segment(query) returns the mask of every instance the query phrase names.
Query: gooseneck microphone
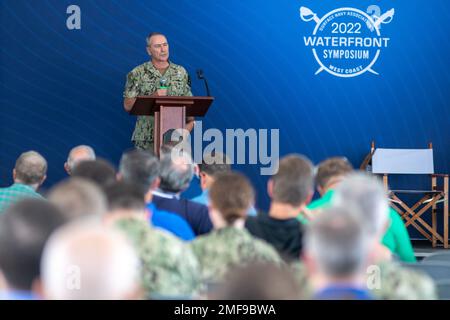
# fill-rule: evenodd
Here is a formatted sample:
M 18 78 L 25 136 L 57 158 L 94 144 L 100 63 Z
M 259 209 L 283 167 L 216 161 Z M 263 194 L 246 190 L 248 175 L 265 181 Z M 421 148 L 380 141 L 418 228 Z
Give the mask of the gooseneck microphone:
M 206 90 L 207 96 L 211 96 L 210 93 L 210 92 L 207 80 L 204 75 L 203 70 L 199 69 L 196 71 L 198 79 L 202 80 L 204 81 Z

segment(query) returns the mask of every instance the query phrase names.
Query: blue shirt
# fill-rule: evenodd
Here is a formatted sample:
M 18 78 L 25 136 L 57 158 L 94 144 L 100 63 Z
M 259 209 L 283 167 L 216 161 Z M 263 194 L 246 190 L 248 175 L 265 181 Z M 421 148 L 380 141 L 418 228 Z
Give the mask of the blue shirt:
M 3 290 L 1 291 L 0 292 L 0 300 L 39 300 L 39 297 L 34 294 L 34 293 L 30 291 L 14 290 Z
M 147 209 L 151 211 L 150 222 L 153 226 L 161 228 L 171 232 L 178 237 L 184 240 L 189 241 L 194 239 L 195 235 L 192 229 L 186 220 L 174 213 L 158 209 L 153 203 L 147 204 Z
M 208 190 L 204 190 L 201 194 L 191 199 L 191 201 L 192 201 L 208 206 L 209 202 Z M 256 216 L 257 214 L 257 213 L 256 209 L 252 206 L 247 213 L 248 216 Z
M 319 300 L 374 300 L 374 298 L 369 291 L 364 289 L 351 286 L 343 285 L 331 285 L 319 291 L 314 295 L 314 299 Z

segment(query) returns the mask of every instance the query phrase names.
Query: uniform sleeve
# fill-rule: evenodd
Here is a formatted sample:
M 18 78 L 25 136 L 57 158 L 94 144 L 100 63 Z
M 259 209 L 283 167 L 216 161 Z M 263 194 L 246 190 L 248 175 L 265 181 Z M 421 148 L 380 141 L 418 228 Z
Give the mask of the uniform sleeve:
M 184 68 L 184 73 L 183 78 L 184 88 L 182 96 L 193 96 L 192 92 L 191 91 L 191 79 L 189 75 L 185 69 Z
M 123 95 L 124 98 L 134 98 L 138 96 L 137 89 L 137 79 L 136 75 L 132 72 L 131 72 L 129 73 L 128 73 L 125 87 Z

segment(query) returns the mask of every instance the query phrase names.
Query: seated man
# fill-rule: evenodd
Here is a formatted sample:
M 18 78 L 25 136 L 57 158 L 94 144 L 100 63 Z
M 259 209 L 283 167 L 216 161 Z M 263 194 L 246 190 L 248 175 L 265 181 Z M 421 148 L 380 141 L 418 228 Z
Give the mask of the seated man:
M 192 228 L 196 236 L 207 233 L 212 230 L 212 224 L 208 212 L 208 208 L 204 205 L 185 199 L 180 199 L 180 193 L 184 191 L 188 186 L 193 177 L 194 166 L 191 158 L 188 154 L 180 155 L 172 154 L 172 150 L 169 146 L 161 149 L 160 172 L 160 177 L 161 181 L 158 189 L 153 192 L 153 202 L 158 209 L 173 212 L 184 218 Z
M 46 299 L 59 300 L 114 300 L 137 299 L 142 298 L 142 292 L 139 280 L 139 259 L 137 253 L 124 235 L 120 232 L 106 228 L 98 224 L 73 223 L 63 227 L 51 236 L 45 247 L 42 260 L 43 295 Z
M 300 223 L 296 218 L 298 214 L 311 199 L 313 192 L 313 165 L 308 159 L 302 156 L 294 155 L 289 155 L 280 160 L 278 172 L 269 180 L 267 189 L 271 202 L 270 208 L 268 214 L 261 213 L 256 217 L 249 217 L 246 222 L 246 227 L 252 235 L 262 239 L 273 245 L 284 259 L 289 261 L 299 259 L 302 247 L 302 227 Z
M 80 145 L 71 149 L 69 153 L 67 161 L 64 164 L 64 168 L 68 175 L 71 175 L 74 168 L 77 164 L 83 161 L 88 160 L 96 160 L 96 157 L 95 152 L 92 148 L 92 147 L 85 145 Z
M 200 186 L 202 190 L 202 194 L 190 200 L 197 202 L 204 205 L 208 205 L 209 201 L 208 195 L 208 191 L 214 181 L 217 174 L 231 171 L 231 167 L 227 160 L 226 156 L 222 154 L 216 154 L 214 156 L 211 154 L 204 156 L 202 163 L 198 165 L 199 171 Z
M 304 259 L 314 292 L 314 298 L 322 300 L 373 300 L 374 298 L 367 288 L 365 279 L 366 269 L 370 263 L 369 256 L 371 245 L 371 239 L 365 231 L 364 222 L 360 219 L 347 208 L 334 207 L 323 213 L 319 213 L 317 217 L 306 230 Z
M 388 208 L 388 200 L 382 183 L 373 176 L 363 173 L 352 173 L 345 178 L 336 189 L 331 206 L 317 213 L 316 218 L 336 218 L 337 224 L 341 216 L 346 216 L 350 214 L 358 220 L 364 233 L 369 237 L 370 245 L 370 263 L 365 274 L 365 288 L 370 290 L 371 294 L 379 299 L 397 300 L 402 299 L 413 300 L 436 299 L 436 288 L 431 278 L 421 273 L 405 268 L 400 264 L 392 259 L 392 253 L 381 243 L 381 239 L 387 227 L 389 221 Z M 313 280 L 310 274 L 301 264 L 297 264 L 295 274 L 298 279 L 303 291 L 309 297 L 311 290 L 311 285 Z M 327 256 L 332 257 L 333 251 L 318 250 L 324 255 L 324 260 Z M 353 235 L 347 235 L 343 232 L 342 239 L 352 239 Z M 340 258 L 340 254 L 336 252 L 335 259 Z M 313 219 L 311 224 L 317 220 Z
M 152 203 L 153 195 L 153 191 L 158 187 L 160 182 L 159 175 L 159 160 L 149 151 L 139 150 L 137 149 L 123 154 L 120 163 L 118 175 L 119 179 L 135 186 L 143 193 L 149 214 L 149 219 L 152 225 L 167 230 L 180 238 L 187 241 L 192 240 L 195 236 L 194 232 L 186 220 L 175 213 L 159 209 Z
M 217 153 L 214 155 L 211 154 L 204 156 L 202 163 L 198 165 L 199 171 L 200 186 L 202 190 L 201 194 L 191 199 L 193 201 L 207 206 L 209 203 L 208 191 L 214 181 L 216 176 L 221 173 L 226 172 L 231 172 L 231 167 L 228 159 L 223 153 Z M 253 205 L 247 214 L 250 216 L 255 216 L 257 213 Z
M 23 199 L 9 207 L 4 214 L 0 216 L 0 268 L 3 276 L 6 282 L 6 287 L 0 293 L 0 299 L 15 300 L 27 300 L 40 298 L 40 282 L 41 278 L 40 269 L 41 256 L 46 242 L 54 230 L 63 225 L 67 221 L 62 213 L 52 204 L 42 199 L 33 199 Z
M 95 160 L 85 160 L 77 164 L 73 170 L 71 176 L 80 178 L 87 179 L 97 184 L 102 189 L 116 181 L 116 170 L 114 166 L 110 162 L 103 159 L 99 159 Z
M 305 219 L 305 212 L 309 218 L 313 218 L 316 211 L 326 208 L 330 206 L 336 188 L 347 175 L 353 171 L 351 164 L 344 158 L 335 157 L 326 160 L 319 164 L 316 176 L 316 183 L 318 192 L 322 197 L 308 205 L 299 218 L 303 223 L 308 223 Z M 393 208 L 388 208 L 389 212 L 390 224 L 381 242 L 392 251 L 401 260 L 407 262 L 415 262 L 416 260 L 407 230 L 399 214 Z
M 332 196 L 334 192 L 334 188 L 338 185 L 347 174 L 352 172 L 353 168 L 346 158 L 334 157 L 321 162 L 318 166 L 315 178 L 316 187 L 318 192 L 321 197 L 318 199 L 311 202 L 302 212 L 299 218 L 302 222 L 307 223 L 307 220 L 314 217 L 311 217 L 312 211 L 320 210 L 330 205 Z
M 282 261 L 275 249 L 266 242 L 252 236 L 244 226 L 248 210 L 254 200 L 255 193 L 248 179 L 241 174 L 231 172 L 221 174 L 212 185 L 209 194 L 211 202 L 209 208 L 209 212 L 214 228 L 210 233 L 198 237 L 189 244 L 200 263 L 200 273 L 203 281 L 210 289 L 226 281 L 225 276 L 233 267 L 246 265 L 250 263 L 274 263 L 282 266 Z
M 141 278 L 146 298 L 191 298 L 200 290 L 199 263 L 188 246 L 183 242 L 165 230 L 154 228 L 148 223 L 148 213 L 144 199 L 144 194 L 138 186 L 123 182 L 117 182 L 106 189 L 109 211 L 103 218 L 106 225 L 113 226 L 124 232 L 133 244 L 139 254 L 142 265 L 142 271 Z
M 57 206 L 70 221 L 81 220 L 93 220 L 99 222 L 107 210 L 107 202 L 104 193 L 96 183 L 90 180 L 79 178 L 69 178 L 59 183 L 52 188 L 48 194 L 48 200 Z
M 2 213 L 7 207 L 23 198 L 43 198 L 40 194 L 36 192 L 45 180 L 47 171 L 47 162 L 43 156 L 34 151 L 22 153 L 17 160 L 12 173 L 14 184 L 6 188 L 0 188 L 0 213 Z

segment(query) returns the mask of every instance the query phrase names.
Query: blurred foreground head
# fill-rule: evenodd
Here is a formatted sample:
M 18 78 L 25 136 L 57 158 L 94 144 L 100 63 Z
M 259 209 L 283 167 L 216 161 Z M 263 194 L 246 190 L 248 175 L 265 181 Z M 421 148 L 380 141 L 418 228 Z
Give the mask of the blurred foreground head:
M 55 230 L 66 222 L 66 220 L 62 213 L 53 205 L 46 200 L 38 199 L 24 199 L 10 206 L 0 217 L 0 268 L 10 290 L 31 291 L 36 283 L 40 276 L 40 262 L 45 243 L 52 233 Z
M 355 172 L 347 176 L 339 185 L 336 189 L 333 199 L 333 204 L 340 206 L 350 206 L 357 209 L 353 211 L 363 220 L 368 233 L 378 238 L 383 235 L 387 227 L 389 208 L 387 195 L 382 183 L 374 176 L 360 172 Z
M 100 221 L 107 208 L 107 203 L 106 198 L 102 190 L 93 182 L 80 178 L 71 178 L 61 182 L 51 189 L 48 195 L 48 200 L 57 206 L 69 220 L 83 219 L 87 219 Z
M 305 261 L 311 275 L 320 277 L 325 284 L 331 284 L 330 281 L 341 281 L 345 282 L 357 279 L 364 274 L 368 262 L 371 246 L 371 241 L 372 237 L 366 232 L 363 219 L 356 213 L 360 209 L 349 206 L 343 207 L 334 206 L 323 210 L 312 222 L 306 230 L 304 241 L 304 251 Z
M 49 240 L 45 248 L 42 260 L 41 268 L 44 294 L 46 299 L 58 299 L 71 300 L 86 299 L 90 300 L 129 299 L 135 299 L 140 298 L 139 279 L 139 260 L 133 248 L 120 232 L 97 225 L 82 223 L 74 223 L 66 226 L 56 232 Z
M 223 284 L 210 294 L 210 299 L 229 300 L 274 300 L 297 299 L 301 298 L 301 293 L 294 276 L 290 270 L 286 268 L 282 268 L 273 264 L 254 263 L 243 267 L 238 267 L 230 270 Z

